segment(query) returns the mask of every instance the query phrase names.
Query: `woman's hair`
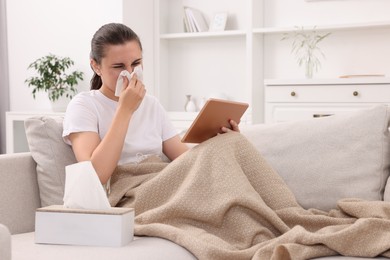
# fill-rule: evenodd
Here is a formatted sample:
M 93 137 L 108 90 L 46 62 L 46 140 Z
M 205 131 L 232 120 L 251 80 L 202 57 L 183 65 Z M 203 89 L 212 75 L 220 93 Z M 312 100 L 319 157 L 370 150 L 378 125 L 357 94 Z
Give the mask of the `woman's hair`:
M 94 35 L 91 41 L 91 47 L 90 58 L 96 61 L 97 64 L 101 64 L 102 59 L 104 58 L 106 54 L 105 52 L 108 45 L 121 45 L 126 43 L 130 41 L 136 41 L 139 45 L 142 51 L 141 42 L 137 34 L 131 29 L 124 24 L 116 23 L 109 23 L 99 28 Z M 91 80 L 91 90 L 98 89 L 102 86 L 102 82 L 101 77 L 94 72 L 94 74 Z

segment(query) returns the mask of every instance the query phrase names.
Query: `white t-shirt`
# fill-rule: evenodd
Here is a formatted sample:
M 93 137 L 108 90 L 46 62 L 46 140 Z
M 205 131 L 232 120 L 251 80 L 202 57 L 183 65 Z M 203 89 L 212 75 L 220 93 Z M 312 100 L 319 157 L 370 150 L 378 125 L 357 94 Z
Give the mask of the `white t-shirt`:
M 118 163 L 119 165 L 131 162 L 137 162 L 145 156 L 154 155 L 162 156 L 162 142 L 177 135 L 177 131 L 170 121 L 163 107 L 155 97 L 146 94 L 139 107 L 134 113 L 130 121 L 121 156 Z M 86 92 L 82 92 L 76 95 L 68 105 L 63 124 L 63 138 L 66 143 L 72 145 L 68 137 L 70 133 L 90 131 L 98 133 L 101 139 L 105 136 L 110 126 L 116 110 L 118 102 L 108 98 L 98 90 L 93 90 Z

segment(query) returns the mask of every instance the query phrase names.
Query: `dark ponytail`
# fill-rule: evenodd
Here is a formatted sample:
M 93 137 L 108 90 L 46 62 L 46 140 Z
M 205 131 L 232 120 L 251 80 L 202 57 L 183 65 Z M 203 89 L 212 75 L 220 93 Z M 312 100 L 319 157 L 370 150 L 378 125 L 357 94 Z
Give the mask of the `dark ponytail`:
M 94 72 L 94 76 L 93 74 L 91 81 L 90 82 L 91 86 L 91 90 L 96 89 L 100 89 L 100 88 L 102 85 L 102 81 L 100 76 Z
M 91 42 L 91 47 L 90 58 L 94 60 L 97 64 L 101 64 L 102 59 L 105 57 L 105 50 L 108 45 L 120 45 L 130 41 L 136 41 L 139 45 L 142 51 L 142 45 L 138 36 L 135 32 L 125 25 L 118 23 L 110 23 L 105 25 L 98 29 L 94 35 Z M 101 77 L 94 72 L 94 74 L 91 80 L 91 90 L 98 89 L 102 86 L 102 82 Z

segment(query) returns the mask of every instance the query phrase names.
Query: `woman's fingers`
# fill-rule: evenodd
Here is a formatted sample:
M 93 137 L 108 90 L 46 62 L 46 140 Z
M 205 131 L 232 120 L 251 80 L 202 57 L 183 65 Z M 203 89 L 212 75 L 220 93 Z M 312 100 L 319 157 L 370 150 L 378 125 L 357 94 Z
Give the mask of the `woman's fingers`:
M 224 133 L 232 131 L 239 132 L 240 132 L 239 126 L 238 125 L 234 120 L 230 120 L 229 122 L 230 126 L 230 128 L 226 127 L 222 127 L 221 129 Z
M 240 132 L 240 130 L 238 124 L 238 123 L 233 120 L 230 120 L 229 122 L 231 126 L 233 131 Z

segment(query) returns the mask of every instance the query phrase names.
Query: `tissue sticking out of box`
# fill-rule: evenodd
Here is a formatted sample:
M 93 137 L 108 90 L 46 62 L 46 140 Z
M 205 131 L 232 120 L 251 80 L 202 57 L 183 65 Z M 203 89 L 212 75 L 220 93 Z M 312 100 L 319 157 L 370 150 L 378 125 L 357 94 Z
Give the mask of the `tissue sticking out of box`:
M 63 201 L 64 201 L 64 207 L 69 208 L 82 209 L 86 209 L 103 210 L 111 208 L 106 194 L 103 187 L 90 160 L 81 162 L 66 166 L 66 172 L 65 189 Z

